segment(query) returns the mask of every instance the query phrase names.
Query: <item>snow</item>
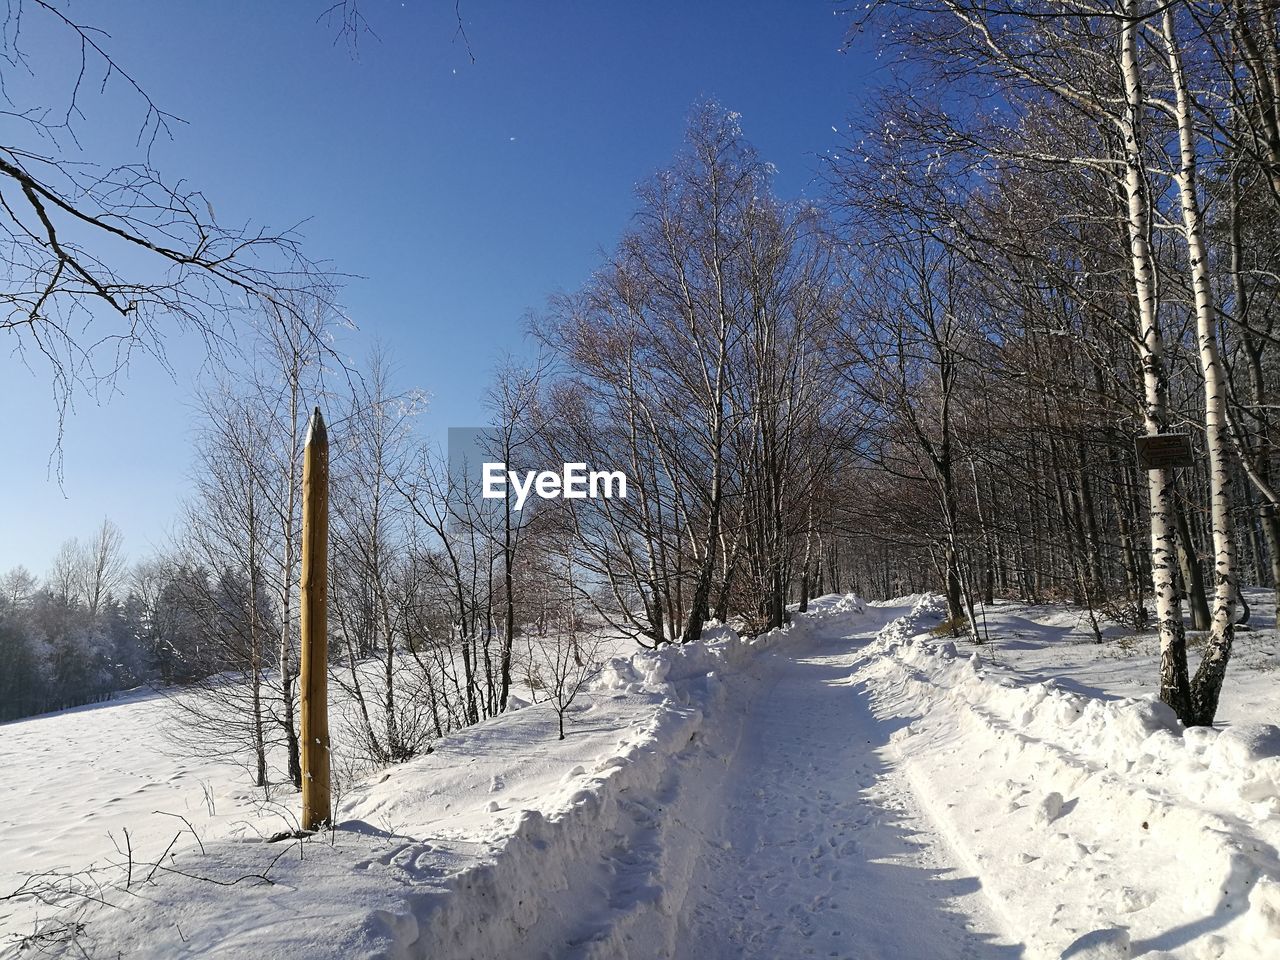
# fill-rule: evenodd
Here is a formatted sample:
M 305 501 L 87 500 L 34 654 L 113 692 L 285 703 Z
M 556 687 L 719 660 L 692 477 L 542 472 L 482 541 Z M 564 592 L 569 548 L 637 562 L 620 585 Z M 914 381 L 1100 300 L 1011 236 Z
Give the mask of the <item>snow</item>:
M 1104 621 L 1104 644 L 1095 644 L 1085 611 L 1068 604 L 1033 604 L 998 599 L 995 604 L 980 609 L 979 623 L 984 623 L 992 641 L 982 647 L 981 656 L 988 666 L 1024 684 L 1052 680 L 1061 687 L 1102 699 L 1146 696 L 1158 691 L 1158 637 L 1154 630 L 1137 634 L 1119 625 Z M 1271 590 L 1245 589 L 1251 612 L 1250 628 L 1238 630 L 1217 720 L 1224 723 L 1266 722 L 1275 718 L 1275 688 L 1280 676 L 1280 643 L 1274 630 L 1275 606 Z M 1189 658 L 1193 673 L 1203 649 L 1201 634 L 1189 634 Z
M 29 875 L 60 871 L 70 873 L 101 868 L 125 842 L 126 828 L 136 856 L 157 858 L 174 837 L 186 832 L 183 816 L 204 836 L 231 831 L 237 822 L 253 821 L 270 830 L 284 829 L 289 820 L 273 812 L 261 793 L 250 788 L 246 772 L 236 763 L 192 755 L 166 735 L 166 697 L 156 693 L 136 692 L 115 700 L 3 725 L 5 801 L 0 808 L 0 896 L 16 890 Z M 29 932 L 38 917 L 50 912 L 29 900 L 0 902 L 0 932 Z
M 708 825 L 705 852 L 684 909 L 684 927 L 674 957 L 690 960 L 732 960 L 739 957 L 950 958 L 973 957 L 1011 958 L 1020 955 L 982 898 L 977 881 L 964 872 L 916 802 L 909 783 L 892 761 L 888 738 L 894 724 L 880 722 L 868 709 L 864 691 L 849 680 L 850 669 L 861 659 L 866 637 L 882 619 L 874 615 L 862 618 L 851 638 L 829 637 L 817 648 L 780 660 L 744 720 L 720 808 L 725 812 Z
M 1134 956 L 1194 958 L 1263 958 L 1280 934 L 1275 918 L 1275 878 L 1280 877 L 1280 759 L 1274 748 L 1274 728 L 1181 729 L 1169 710 L 1153 698 L 1103 700 L 1047 681 L 1028 683 L 946 655 L 942 644 L 925 631 L 942 620 L 937 598 L 923 598 L 883 629 L 854 676 L 869 686 L 874 713 L 906 723 L 893 737 L 898 756 L 920 799 L 1011 927 L 1021 932 L 1031 958 Z
M 117 854 L 99 835 L 129 825 L 136 863 L 77 910 L 60 918 L 84 925 L 43 945 L 53 955 L 91 956 L 676 958 L 801 957 L 1070 960 L 1268 960 L 1280 938 L 1280 736 L 1260 708 L 1270 631 L 1241 635 L 1244 667 L 1229 674 L 1224 727 L 1185 731 L 1154 697 L 1146 639 L 1093 645 L 1077 610 L 1002 603 L 987 610 L 991 644 L 933 636 L 943 607 L 928 595 L 866 606 L 853 597 L 825 597 L 788 627 L 749 641 L 716 624 L 699 644 L 611 658 L 569 714 L 566 740 L 558 741 L 553 710 L 534 702 L 440 741 L 433 753 L 373 775 L 347 791 L 337 804 L 338 829 L 307 840 L 266 841 L 282 821 L 226 787 L 240 772 L 153 755 L 155 703 L 144 699 L 7 726 L 25 793 L 0 813 L 5 869 L 13 873 Z M 162 860 L 159 854 L 183 825 L 144 813 L 167 805 L 192 819 L 192 827 Z M 217 815 L 202 819 L 202 783 L 209 784 Z

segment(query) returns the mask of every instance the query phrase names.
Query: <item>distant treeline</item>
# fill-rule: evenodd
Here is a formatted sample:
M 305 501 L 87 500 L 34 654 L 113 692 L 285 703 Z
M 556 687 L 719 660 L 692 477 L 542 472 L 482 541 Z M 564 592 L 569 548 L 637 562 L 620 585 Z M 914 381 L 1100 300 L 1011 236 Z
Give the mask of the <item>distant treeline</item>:
M 120 531 L 107 520 L 88 544 L 72 541 L 64 544 L 48 576 L 39 579 L 21 565 L 0 576 L 0 720 L 8 720 L 103 701 L 119 691 L 146 684 L 186 684 L 239 667 L 235 658 L 227 655 L 224 638 L 243 629 L 248 588 L 235 571 L 212 572 L 150 558 L 126 570 Z

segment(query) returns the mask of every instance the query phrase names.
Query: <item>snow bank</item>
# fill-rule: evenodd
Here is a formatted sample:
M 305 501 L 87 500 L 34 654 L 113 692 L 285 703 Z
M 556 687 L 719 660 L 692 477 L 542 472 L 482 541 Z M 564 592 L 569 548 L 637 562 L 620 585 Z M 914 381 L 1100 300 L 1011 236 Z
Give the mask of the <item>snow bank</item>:
M 566 773 L 563 803 L 549 817 L 535 809 L 521 811 L 512 832 L 487 860 L 453 875 L 444 885 L 448 895 L 420 906 L 412 898 L 400 910 L 376 917 L 388 942 L 382 953 L 389 957 L 502 957 L 556 955 L 569 930 L 581 956 L 621 956 L 643 922 L 662 915 L 665 902 L 682 896 L 696 846 L 671 835 L 685 832 L 675 820 L 661 815 L 663 805 L 679 787 L 673 783 L 671 763 L 687 749 L 702 727 L 703 713 L 666 702 L 620 751 L 585 768 L 578 764 Z M 648 949 L 675 934 L 668 924 L 643 923 L 643 936 Z
M 793 613 L 790 623 L 755 637 L 745 638 L 733 628 L 712 620 L 704 628 L 702 641 L 684 645 L 665 645 L 655 650 L 644 650 L 627 657 L 617 657 L 607 660 L 593 686 L 597 689 L 636 692 L 667 692 L 687 700 L 692 692 L 687 682 L 709 677 L 714 681 L 717 671 L 738 668 L 761 652 L 782 644 L 793 646 L 822 632 L 836 619 L 865 613 L 865 604 L 854 594 L 817 598 L 806 613 Z
M 752 639 L 721 625 L 710 625 L 702 642 L 610 659 L 572 713 L 568 740 L 556 741 L 554 714 L 544 705 L 525 706 L 441 741 L 434 753 L 391 769 L 357 786 L 338 806 L 339 828 L 327 836 L 282 843 L 227 840 L 178 848 L 155 870 L 140 866 L 127 888 L 101 891 L 106 904 L 90 904 L 63 918 L 67 933 L 44 944 L 50 954 L 151 958 L 183 956 L 386 958 L 457 957 L 653 957 L 670 951 L 694 866 L 704 844 L 702 828 L 715 803 L 741 726 L 736 721 L 764 677 L 762 653 L 809 642 L 835 621 L 861 614 L 860 600 L 827 597 L 786 627 Z
M 1258 724 L 1229 729 L 1182 729 L 1172 711 L 1153 698 L 1104 700 L 1063 689 L 1052 682 L 1025 684 L 987 673 L 978 647 L 966 658 L 954 644 L 922 631 L 942 619 L 941 599 L 925 597 L 880 632 L 872 655 L 856 675 L 872 691 L 878 713 L 910 719 L 893 737 L 919 793 L 1015 928 L 1028 933 L 1033 956 L 1073 958 L 1138 956 L 1242 960 L 1272 956 L 1280 935 L 1280 729 Z

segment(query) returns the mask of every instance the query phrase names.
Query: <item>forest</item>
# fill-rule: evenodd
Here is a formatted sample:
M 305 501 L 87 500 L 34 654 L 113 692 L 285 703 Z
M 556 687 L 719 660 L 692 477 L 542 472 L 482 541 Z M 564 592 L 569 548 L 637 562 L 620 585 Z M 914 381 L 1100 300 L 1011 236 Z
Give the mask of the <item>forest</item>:
M 279 775 L 297 785 L 297 596 L 301 443 L 312 408 L 323 408 L 333 442 L 331 676 L 352 703 L 361 756 L 372 765 L 408 759 L 445 734 L 505 711 L 515 670 L 532 670 L 538 645 L 555 687 L 600 630 L 620 631 L 644 648 L 693 642 L 712 621 L 762 633 L 833 590 L 883 598 L 936 589 L 945 594 L 951 633 L 984 643 L 983 608 L 997 597 L 1072 602 L 1086 609 L 1099 643 L 1105 621 L 1160 633 L 1160 696 L 1188 726 L 1213 723 L 1237 628 L 1249 621 L 1240 585 L 1280 586 L 1280 484 L 1276 475 L 1280 264 L 1280 25 L 1274 5 L 1260 3 L 878 1 L 854 13 L 853 31 L 876 31 L 898 65 L 892 81 L 850 117 L 839 147 L 820 160 L 821 199 L 781 198 L 739 115 L 711 100 L 693 106 L 680 153 L 638 188 L 630 224 L 581 289 L 552 297 L 529 321 L 529 349 L 497 366 L 486 393 L 495 458 L 518 470 L 579 461 L 627 475 L 626 498 L 562 500 L 483 510 L 449 469 L 447 452 L 418 426 L 426 395 L 393 390 L 388 348 L 351 360 L 332 346 L 343 318 L 323 280 L 266 274 L 212 276 L 260 295 L 261 308 L 241 326 L 234 362 L 202 383 L 189 497 L 167 548 L 126 570 L 121 532 L 108 521 L 84 542 L 69 542 L 45 576 L 11 570 L 0 588 L 0 720 L 87 703 L 139 684 L 185 685 L 190 724 L 222 749 L 243 755 L 258 786 Z M 1191 465 L 1144 470 L 1135 457 L 1136 437 L 1189 434 Z M 0 163 L 0 174 L 38 200 L 20 155 Z M 57 278 L 48 298 L 95 296 Z M 5 207 L 11 234 L 29 213 Z M 58 242 L 27 229 L 33 249 Z

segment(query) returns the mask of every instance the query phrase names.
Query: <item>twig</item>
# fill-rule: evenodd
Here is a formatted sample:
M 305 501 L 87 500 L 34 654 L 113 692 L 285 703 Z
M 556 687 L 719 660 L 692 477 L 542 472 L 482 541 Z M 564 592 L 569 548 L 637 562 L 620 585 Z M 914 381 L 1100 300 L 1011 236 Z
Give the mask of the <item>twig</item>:
M 184 815 L 163 811 L 152 811 L 155 814 L 173 817 L 182 820 L 195 839 L 200 848 L 201 854 L 205 856 L 206 852 L 201 839 L 191 822 Z

